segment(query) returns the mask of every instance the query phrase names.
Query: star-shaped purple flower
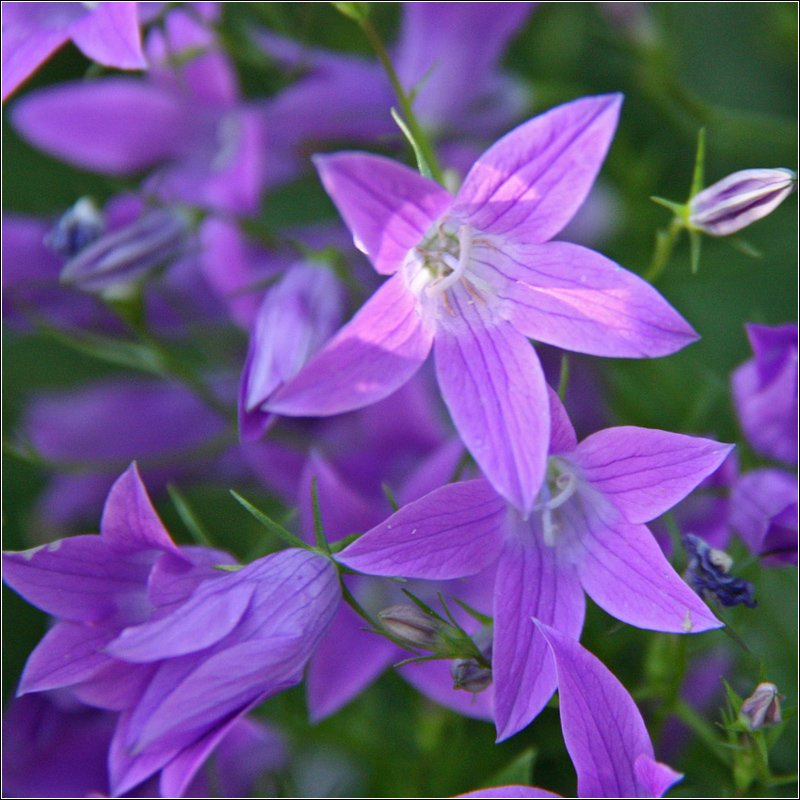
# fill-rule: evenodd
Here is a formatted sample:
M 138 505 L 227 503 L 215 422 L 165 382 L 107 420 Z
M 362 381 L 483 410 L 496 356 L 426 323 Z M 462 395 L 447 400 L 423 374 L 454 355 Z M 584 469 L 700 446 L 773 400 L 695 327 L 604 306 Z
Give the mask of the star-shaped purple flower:
M 389 395 L 412 376 L 434 348 L 438 383 L 460 436 L 495 489 L 526 515 L 532 508 L 545 473 L 550 424 L 546 386 L 541 367 L 528 338 L 595 355 L 621 357 L 653 357 L 671 354 L 697 338 L 691 327 L 649 284 L 598 253 L 573 244 L 550 241 L 574 215 L 590 190 L 615 130 L 621 99 L 617 94 L 578 99 L 543 114 L 514 129 L 479 158 L 455 197 L 439 185 L 400 164 L 377 155 L 350 152 L 316 157 L 321 179 L 361 248 L 380 275 L 392 275 L 344 328 L 268 403 L 268 411 L 294 416 L 332 415 L 362 407 Z
M 494 601 L 493 671 L 495 692 L 495 721 L 499 739 L 506 739 L 527 725 L 543 708 L 556 687 L 556 675 L 547 655 L 547 644 L 531 622 L 534 617 L 577 640 L 582 630 L 585 608 L 584 591 L 602 608 L 621 621 L 642 628 L 680 633 L 701 632 L 722 625 L 675 572 L 644 523 L 662 514 L 684 497 L 723 461 L 732 446 L 700 438 L 636 427 L 609 428 L 592 435 L 578 444 L 566 414 L 552 394 L 553 436 L 546 480 L 531 514 L 526 518 L 482 479 L 447 485 L 404 507 L 344 550 L 338 558 L 344 565 L 368 574 L 440 580 L 475 574 L 497 561 Z

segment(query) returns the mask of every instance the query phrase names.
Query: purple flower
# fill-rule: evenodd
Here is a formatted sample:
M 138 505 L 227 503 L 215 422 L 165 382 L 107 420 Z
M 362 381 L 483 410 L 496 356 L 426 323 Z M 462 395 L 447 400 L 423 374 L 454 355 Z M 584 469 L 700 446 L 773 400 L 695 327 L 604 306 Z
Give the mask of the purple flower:
M 741 537 L 752 553 L 760 557 L 766 566 L 798 565 L 798 491 L 797 476 L 775 468 L 764 468 L 747 473 L 737 480 L 732 489 L 730 503 L 730 525 Z
M 773 169 L 757 169 L 743 170 L 732 174 L 694 195 L 689 202 L 688 221 L 691 226 L 713 236 L 725 236 L 736 232 L 771 213 L 790 194 L 796 189 L 798 175 L 790 169 Z
M 577 641 L 583 626 L 586 593 L 612 616 L 641 628 L 681 633 L 700 632 L 722 625 L 672 569 L 644 523 L 666 512 L 720 464 L 731 448 L 709 440 L 643 428 L 624 427 L 602 430 L 578 444 L 565 413 L 553 394 L 553 441 L 544 486 L 528 518 L 507 502 L 484 479 L 447 485 L 404 507 L 342 551 L 338 559 L 349 567 L 370 574 L 425 578 L 439 580 L 475 574 L 497 561 L 494 603 L 493 669 L 495 694 L 494 716 L 499 739 L 504 739 L 526 726 L 542 709 L 556 687 L 556 677 L 547 655 L 547 645 L 530 620 L 536 616 Z
M 321 178 L 361 248 L 381 275 L 392 275 L 355 316 L 268 404 L 269 411 L 295 416 L 336 414 L 371 404 L 393 392 L 414 374 L 433 348 L 439 385 L 459 434 L 492 485 L 524 514 L 530 512 L 544 476 L 550 425 L 546 385 L 539 361 L 527 338 L 590 354 L 621 357 L 653 357 L 672 353 L 697 338 L 693 330 L 649 284 L 595 252 L 573 244 L 548 241 L 568 222 L 589 192 L 613 134 L 621 101 L 617 94 L 579 99 L 536 117 L 508 134 L 479 158 L 454 199 L 444 188 L 398 163 L 367 153 L 343 153 L 316 158 Z
M 174 201 L 236 213 L 252 213 L 258 209 L 264 174 L 263 128 L 254 108 L 241 101 L 232 64 L 218 46 L 210 26 L 200 19 L 210 7 L 197 6 L 193 13 L 181 8 L 167 14 L 164 31 L 153 29 L 147 37 L 146 48 L 152 66 L 144 80 L 130 77 L 106 77 L 90 82 L 64 83 L 33 92 L 18 102 L 12 111 L 13 124 L 25 139 L 45 151 L 78 166 L 112 175 L 129 175 L 163 164 L 151 180 L 151 189 L 169 203 Z M 177 74 L 173 66 L 182 53 L 187 55 Z
M 747 323 L 745 327 L 754 353 L 754 358 L 738 367 L 731 376 L 734 402 L 742 429 L 753 448 L 763 455 L 790 464 L 797 464 L 798 412 L 798 329 L 796 323 L 772 327 Z
M 731 557 L 723 551 L 710 547 L 702 538 L 686 532 L 681 539 L 689 557 L 687 569 L 693 587 L 701 597 L 715 598 L 724 606 L 728 607 L 743 604 L 750 608 L 756 608 L 757 602 L 754 598 L 755 588 L 752 583 L 729 573 L 733 563 Z
M 2 97 L 3 101 L 56 50 L 70 40 L 88 57 L 106 66 L 132 70 L 143 69 L 148 66 L 141 49 L 141 37 L 136 2 L 103 2 L 90 4 L 75 2 L 5 2 L 2 8 Z
M 628 692 L 616 677 L 593 655 L 570 637 L 537 621 L 537 625 L 545 639 L 552 655 L 557 673 L 560 715 L 564 739 L 578 777 L 577 796 L 581 798 L 615 798 L 661 797 L 682 775 L 656 760 L 652 743 L 639 710 Z M 483 798 L 535 798 L 560 796 L 538 788 L 522 786 L 507 786 L 471 792 L 458 797 Z
M 69 687 L 82 702 L 120 713 L 110 748 L 109 770 L 112 793 L 123 794 L 160 769 L 165 796 L 180 795 L 199 766 L 240 717 L 271 695 L 299 682 L 307 661 L 331 619 L 340 598 L 336 571 L 327 559 L 309 550 L 291 549 L 260 559 L 231 573 L 212 568 L 232 561 L 226 554 L 204 548 L 177 548 L 152 508 L 134 464 L 115 482 L 104 508 L 100 536 L 77 536 L 27 551 L 4 555 L 4 578 L 21 596 L 59 619 L 28 659 L 20 684 L 19 694 Z

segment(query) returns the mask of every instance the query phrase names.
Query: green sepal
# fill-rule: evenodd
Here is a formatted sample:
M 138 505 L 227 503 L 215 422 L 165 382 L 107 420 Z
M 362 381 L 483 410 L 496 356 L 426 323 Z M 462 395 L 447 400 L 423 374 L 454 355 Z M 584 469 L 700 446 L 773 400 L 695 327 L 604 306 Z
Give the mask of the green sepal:
M 216 570 L 230 572 L 234 572 L 242 569 L 243 565 L 213 565 L 211 568 Z
M 168 484 L 167 489 L 171 500 L 181 520 L 192 536 L 196 543 L 209 547 L 214 547 L 211 539 L 197 516 L 186 499 L 174 484 Z
M 690 244 L 690 264 L 692 274 L 696 274 L 699 268 L 699 264 L 701 247 L 702 237 L 698 231 L 692 228 L 688 229 Z
M 679 220 L 685 220 L 687 216 L 687 208 L 686 204 L 677 203 L 658 196 L 651 196 L 650 200 L 671 210 Z
M 309 544 L 293 534 L 274 521 L 239 494 L 233 490 L 230 490 L 230 494 L 261 524 L 268 530 L 275 535 L 291 546 L 306 549 L 314 549 Z
M 316 475 L 311 480 L 312 509 L 315 540 L 318 549 L 324 553 L 330 555 L 331 553 L 331 548 L 325 536 L 318 496 Z
M 704 188 L 705 143 L 705 128 L 701 127 L 698 132 L 698 141 L 690 194 L 690 199 L 697 194 Z

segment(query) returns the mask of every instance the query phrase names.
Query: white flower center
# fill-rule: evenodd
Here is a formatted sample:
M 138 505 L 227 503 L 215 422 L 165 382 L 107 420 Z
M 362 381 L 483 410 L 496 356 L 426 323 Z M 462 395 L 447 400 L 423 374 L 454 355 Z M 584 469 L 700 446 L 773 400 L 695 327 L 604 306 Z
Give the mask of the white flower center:
M 541 513 L 544 539 L 546 546 L 554 546 L 559 527 L 558 514 L 554 512 L 572 498 L 577 490 L 579 482 L 577 477 L 568 464 L 561 459 L 552 457 L 548 459 L 547 473 L 539 495 L 540 501 L 532 509 Z

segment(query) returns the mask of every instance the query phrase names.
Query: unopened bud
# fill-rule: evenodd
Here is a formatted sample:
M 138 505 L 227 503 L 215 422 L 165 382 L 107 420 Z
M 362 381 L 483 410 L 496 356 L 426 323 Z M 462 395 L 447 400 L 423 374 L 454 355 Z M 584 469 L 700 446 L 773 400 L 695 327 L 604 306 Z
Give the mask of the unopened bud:
M 83 196 L 74 205 L 63 214 L 54 227 L 44 238 L 44 245 L 54 253 L 64 259 L 70 259 L 101 236 L 105 226 L 103 215 L 91 198 Z
M 64 265 L 60 276 L 62 283 L 73 283 L 86 292 L 105 292 L 130 283 L 152 270 L 183 254 L 186 248 L 189 232 L 189 222 L 186 215 L 174 210 L 154 209 L 146 212 L 135 222 L 101 237 L 81 250 Z
M 456 659 L 451 664 L 451 676 L 456 690 L 463 690 L 475 694 L 483 692 L 492 684 L 493 678 L 491 668 L 482 666 L 472 659 Z
M 396 637 L 414 647 L 418 647 L 430 650 L 436 650 L 440 643 L 440 633 L 442 629 L 442 623 L 415 605 L 407 604 L 400 604 L 385 609 L 379 612 L 377 617 L 386 629 Z
M 782 719 L 780 703 L 780 696 L 777 688 L 774 684 L 765 682 L 759 684 L 752 695 L 743 701 L 739 714 L 739 719 L 749 731 L 754 731 L 762 728 L 776 725 L 780 723 Z
M 750 169 L 736 172 L 696 194 L 689 202 L 689 225 L 712 236 L 725 236 L 736 232 L 770 213 L 796 188 L 797 174 L 789 169 L 778 168 L 774 169 Z

